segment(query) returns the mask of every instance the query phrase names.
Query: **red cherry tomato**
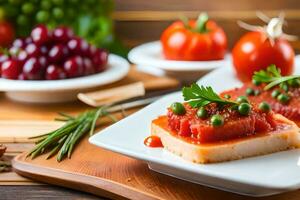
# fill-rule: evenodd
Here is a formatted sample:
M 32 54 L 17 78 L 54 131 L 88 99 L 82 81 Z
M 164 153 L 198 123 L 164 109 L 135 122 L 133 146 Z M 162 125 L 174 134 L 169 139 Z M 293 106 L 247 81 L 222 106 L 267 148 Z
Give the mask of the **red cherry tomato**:
M 14 29 L 10 23 L 5 21 L 0 21 L 0 46 L 3 47 L 8 47 L 13 41 L 15 36 L 15 32 Z
M 186 60 L 191 61 L 210 60 L 214 60 L 223 59 L 226 51 L 227 45 L 227 39 L 223 29 L 218 26 L 214 21 L 208 20 L 205 24 L 204 30 L 200 31 L 196 30 L 197 22 L 196 20 L 190 20 L 186 26 L 182 21 L 177 21 L 172 24 L 166 29 L 164 31 L 161 36 L 161 41 L 163 52 L 164 58 L 172 60 Z
M 232 51 L 233 64 L 237 75 L 239 79 L 243 81 L 247 81 L 251 80 L 254 72 L 263 69 L 267 68 L 269 65 L 274 64 L 281 69 L 282 75 L 288 75 L 293 72 L 294 58 L 295 54 L 290 44 L 286 40 L 282 38 L 278 38 L 274 40 L 273 46 L 270 41 L 263 32 L 250 32 L 243 35 L 240 39 L 235 45 Z

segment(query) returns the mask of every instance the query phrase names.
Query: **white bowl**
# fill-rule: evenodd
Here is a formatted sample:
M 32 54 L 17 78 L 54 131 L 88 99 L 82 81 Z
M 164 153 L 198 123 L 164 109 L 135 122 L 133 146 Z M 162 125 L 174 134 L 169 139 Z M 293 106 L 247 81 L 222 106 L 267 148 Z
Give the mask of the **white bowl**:
M 191 81 L 196 80 L 203 75 L 212 70 L 217 68 L 229 66 L 231 65 L 231 61 L 230 54 L 226 54 L 223 60 L 203 61 L 182 61 L 168 60 L 163 57 L 162 53 L 162 49 L 160 41 L 154 41 L 156 42 L 151 42 L 143 44 L 134 48 L 130 51 L 128 55 L 128 59 L 133 63 L 148 69 L 149 70 L 156 68 L 155 70 L 159 69 L 164 71 L 166 75 L 172 76 L 184 81 Z
M 33 103 L 54 103 L 71 101 L 76 100 L 77 93 L 96 87 L 104 85 L 115 82 L 121 79 L 127 75 L 129 70 L 129 64 L 126 59 L 116 55 L 110 54 L 108 58 L 108 65 L 107 69 L 103 72 L 96 74 L 82 77 L 60 80 L 54 80 L 32 81 L 14 80 L 4 79 L 0 78 L 0 91 L 5 92 L 8 97 L 12 99 L 20 102 Z

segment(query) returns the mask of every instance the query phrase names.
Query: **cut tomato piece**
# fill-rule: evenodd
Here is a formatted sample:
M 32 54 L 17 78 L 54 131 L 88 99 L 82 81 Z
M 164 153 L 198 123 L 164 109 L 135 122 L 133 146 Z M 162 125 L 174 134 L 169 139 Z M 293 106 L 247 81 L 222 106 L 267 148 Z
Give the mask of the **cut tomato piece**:
M 248 116 L 242 116 L 235 110 L 230 109 L 229 107 L 225 107 L 220 110 L 216 105 L 210 104 L 207 109 L 211 117 L 214 114 L 221 114 L 224 118 L 224 123 L 222 126 L 214 127 L 210 121 L 210 117 L 206 119 L 201 119 L 196 116 L 197 108 L 192 108 L 187 104 L 185 102 L 184 107 L 185 105 L 186 115 L 176 115 L 169 109 L 167 114 L 168 120 L 168 125 L 171 130 L 175 132 L 180 136 L 187 137 L 191 137 L 201 143 L 207 143 L 235 139 L 255 134 L 259 132 L 265 132 L 270 131 L 274 129 L 276 124 L 272 120 L 273 113 L 263 113 L 259 112 L 256 108 L 253 108 L 251 112 Z
M 272 109 L 275 113 L 277 113 L 281 114 L 291 120 L 300 125 L 300 88 L 294 88 L 290 87 L 288 93 L 290 100 L 286 103 L 284 104 L 278 101 L 276 98 L 272 97 L 272 93 L 274 90 L 278 90 L 282 93 L 287 93 L 278 87 L 275 87 L 269 90 L 265 91 L 264 88 L 265 85 L 263 84 L 260 86 L 256 86 L 249 82 L 245 84 L 240 88 L 233 89 L 225 92 L 221 93 L 221 97 L 227 94 L 231 96 L 231 99 L 235 100 L 237 98 L 242 95 L 245 96 L 246 94 L 246 90 L 249 88 L 260 91 L 260 94 L 255 96 L 255 95 L 248 96 L 248 98 L 251 102 L 252 103 L 258 105 L 262 102 L 264 101 L 271 105 Z

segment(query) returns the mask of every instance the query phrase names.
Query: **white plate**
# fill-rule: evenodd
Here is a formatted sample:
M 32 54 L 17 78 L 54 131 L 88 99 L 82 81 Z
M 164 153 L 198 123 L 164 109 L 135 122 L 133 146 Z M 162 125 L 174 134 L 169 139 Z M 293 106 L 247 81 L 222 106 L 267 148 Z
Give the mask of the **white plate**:
M 27 80 L 25 81 L 4 79 L 0 78 L 0 91 L 4 91 L 8 97 L 18 101 L 34 103 L 45 103 L 64 102 L 68 101 L 75 100 L 78 92 L 84 91 L 84 90 L 118 81 L 119 80 L 126 76 L 129 70 L 129 63 L 123 58 L 119 56 L 110 54 L 108 58 L 108 67 L 104 72 L 88 76 L 69 79 L 50 81 L 45 80 L 41 81 L 31 81 Z
M 196 164 L 186 161 L 179 157 L 172 154 L 161 148 L 148 148 L 143 143 L 144 139 L 150 135 L 150 122 L 158 116 L 166 113 L 166 109 L 173 101 L 182 101 L 181 93 L 177 92 L 166 96 L 154 103 L 100 132 L 89 139 L 91 143 L 109 150 L 148 162 L 150 168 L 161 173 L 167 174 L 178 178 L 208 186 L 245 195 L 256 196 L 267 196 L 300 188 L 300 150 L 293 150 L 239 160 L 214 164 Z M 200 84 L 207 85 L 211 85 L 218 92 L 237 86 L 241 84 L 234 76 L 232 69 L 228 68 L 223 68 L 210 73 L 199 81 Z M 300 73 L 299 67 L 295 72 Z
M 205 71 L 210 70 L 224 66 L 231 62 L 230 54 L 226 54 L 224 60 L 204 61 L 181 61 L 167 60 L 163 58 L 161 45 L 159 40 L 154 42 L 151 42 L 143 44 L 132 49 L 128 54 L 128 58 L 132 63 L 143 66 L 153 67 L 169 71 L 175 71 L 180 72 L 185 71 Z

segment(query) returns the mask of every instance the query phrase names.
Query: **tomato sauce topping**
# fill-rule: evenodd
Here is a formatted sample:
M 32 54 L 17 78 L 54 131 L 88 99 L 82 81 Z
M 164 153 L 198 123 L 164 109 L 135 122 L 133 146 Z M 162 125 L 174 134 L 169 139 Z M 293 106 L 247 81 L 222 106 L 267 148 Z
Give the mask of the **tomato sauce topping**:
M 250 113 L 246 116 L 241 115 L 237 110 L 232 109 L 230 105 L 226 105 L 222 107 L 220 107 L 213 103 L 206 106 L 205 107 L 208 113 L 208 117 L 206 119 L 202 119 L 197 116 L 197 108 L 192 108 L 187 102 L 182 105 L 184 105 L 186 112 L 184 115 L 176 115 L 169 107 L 167 115 L 168 121 L 168 126 L 172 133 L 173 131 L 180 136 L 185 137 L 191 138 L 194 142 L 203 143 L 209 143 L 222 141 L 231 140 L 254 135 L 260 133 L 264 132 L 268 132 L 276 129 L 276 123 L 273 117 L 273 113 L 271 112 L 265 113 L 260 111 L 256 106 L 252 106 Z M 223 116 L 224 120 L 224 125 L 216 127 L 212 125 L 209 117 L 216 114 Z
M 144 141 L 144 143 L 146 146 L 155 148 L 156 147 L 163 147 L 163 145 L 161 141 L 160 137 L 152 135 L 152 136 L 147 137 Z
M 246 90 L 250 88 L 254 90 L 259 91 L 259 95 L 249 95 L 247 98 L 254 104 L 258 104 L 264 101 L 270 104 L 270 105 L 275 113 L 277 113 L 281 114 L 289 119 L 294 121 L 299 124 L 300 122 L 300 87 L 296 88 L 290 87 L 288 91 L 289 92 L 286 92 L 282 89 L 278 87 L 278 86 L 266 91 L 263 89 L 265 85 L 266 84 L 261 84 L 260 86 L 256 86 L 250 82 L 245 84 L 240 88 L 238 88 L 223 92 L 220 96 L 224 96 L 226 94 L 230 95 L 232 99 L 236 99 L 238 97 L 242 95 L 246 95 Z M 272 96 L 273 91 L 276 90 L 280 92 L 281 93 L 286 94 L 289 96 L 289 100 L 287 102 L 283 103 L 279 101 L 276 97 Z

